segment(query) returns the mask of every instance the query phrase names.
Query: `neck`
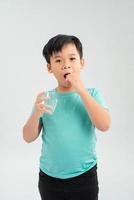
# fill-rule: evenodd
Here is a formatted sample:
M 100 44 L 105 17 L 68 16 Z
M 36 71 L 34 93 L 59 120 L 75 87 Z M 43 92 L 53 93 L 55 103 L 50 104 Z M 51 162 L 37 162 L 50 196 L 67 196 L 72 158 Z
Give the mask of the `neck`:
M 57 92 L 75 92 L 75 89 L 72 87 L 65 87 L 59 86 L 55 88 Z

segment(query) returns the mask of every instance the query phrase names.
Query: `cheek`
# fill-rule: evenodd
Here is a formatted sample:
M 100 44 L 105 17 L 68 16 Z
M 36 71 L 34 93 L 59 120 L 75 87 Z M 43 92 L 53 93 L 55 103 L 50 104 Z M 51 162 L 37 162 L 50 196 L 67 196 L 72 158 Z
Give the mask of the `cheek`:
M 80 72 L 80 67 L 79 69 L 78 67 L 74 69 L 74 73 L 79 74 Z
M 78 62 L 76 63 L 75 64 L 73 67 L 75 71 L 79 71 L 81 67 L 81 64 Z
M 57 71 L 53 71 L 53 73 L 56 78 L 60 78 L 61 76 L 61 72 L 56 70 Z

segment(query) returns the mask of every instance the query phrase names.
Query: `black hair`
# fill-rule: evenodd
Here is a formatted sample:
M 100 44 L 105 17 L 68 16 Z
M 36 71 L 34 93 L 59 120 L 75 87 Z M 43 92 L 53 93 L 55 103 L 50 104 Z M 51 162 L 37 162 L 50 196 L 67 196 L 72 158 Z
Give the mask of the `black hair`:
M 53 53 L 57 53 L 62 50 L 63 46 L 66 44 L 73 43 L 75 45 L 78 52 L 80 56 L 80 60 L 83 56 L 83 53 L 82 44 L 78 37 L 71 35 L 67 35 L 59 34 L 55 36 L 50 39 L 45 46 L 44 45 L 43 51 L 42 53 L 45 58 L 48 64 L 49 63 L 50 65 L 50 57 L 51 57 Z

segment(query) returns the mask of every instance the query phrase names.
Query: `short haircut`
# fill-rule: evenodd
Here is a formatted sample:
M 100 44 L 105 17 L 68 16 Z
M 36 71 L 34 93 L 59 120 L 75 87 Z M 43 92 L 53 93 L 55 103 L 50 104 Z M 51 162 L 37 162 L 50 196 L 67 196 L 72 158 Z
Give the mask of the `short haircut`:
M 80 56 L 80 60 L 83 56 L 83 53 L 82 44 L 78 37 L 71 35 L 67 35 L 59 34 L 55 36 L 50 39 L 44 47 L 43 50 L 43 55 L 45 58 L 48 64 L 49 63 L 50 65 L 50 57 L 51 57 L 53 53 L 57 53 L 61 51 L 64 45 L 67 44 L 71 43 L 75 45 L 78 52 Z

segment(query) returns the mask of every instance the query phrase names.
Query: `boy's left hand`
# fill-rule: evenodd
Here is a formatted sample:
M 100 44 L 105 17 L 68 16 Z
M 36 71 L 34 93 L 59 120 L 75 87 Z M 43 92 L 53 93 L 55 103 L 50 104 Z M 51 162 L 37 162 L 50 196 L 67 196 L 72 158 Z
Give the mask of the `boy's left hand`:
M 78 92 L 85 88 L 83 83 L 81 79 L 80 80 L 80 75 L 77 73 L 74 72 L 69 74 L 66 76 L 66 82 L 71 86 L 73 86 L 76 91 L 77 92 Z

